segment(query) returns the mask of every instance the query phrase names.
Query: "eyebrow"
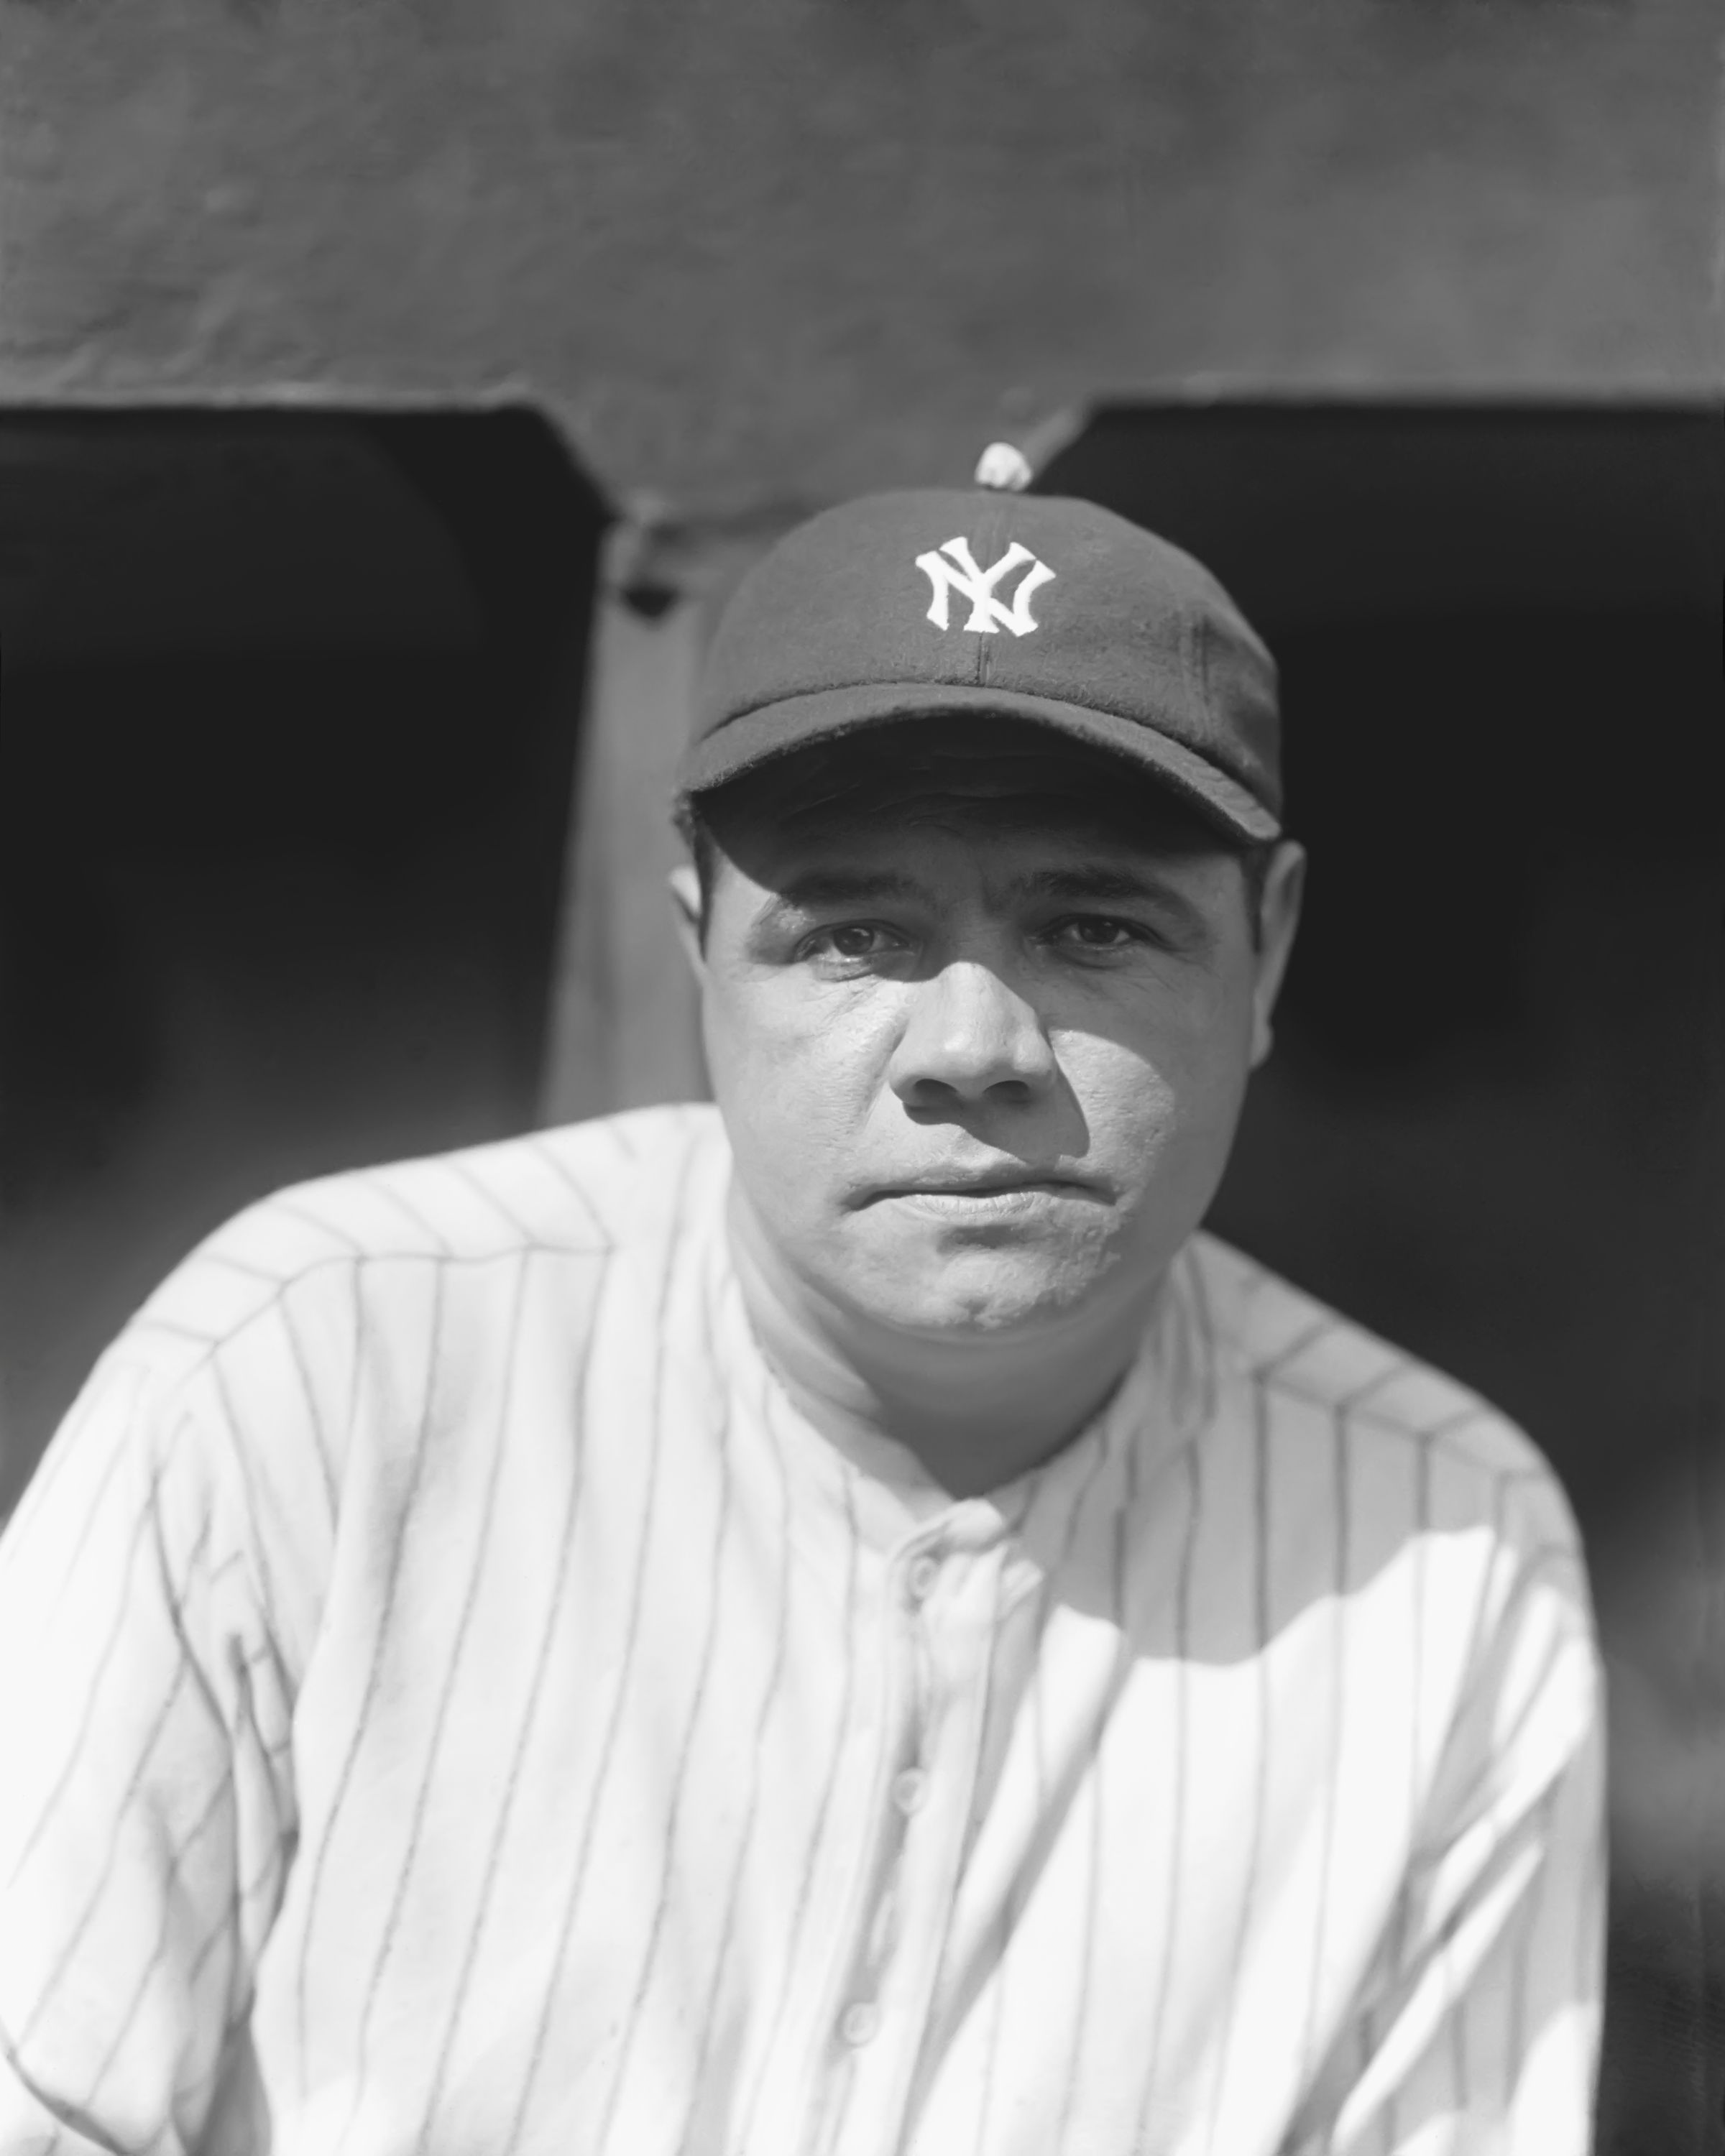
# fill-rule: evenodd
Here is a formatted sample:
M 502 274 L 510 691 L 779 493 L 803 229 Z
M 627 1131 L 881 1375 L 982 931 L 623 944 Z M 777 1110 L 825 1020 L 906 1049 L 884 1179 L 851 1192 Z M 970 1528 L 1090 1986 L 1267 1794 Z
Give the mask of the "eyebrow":
M 1099 866 L 1080 869 L 1045 869 L 1014 880 L 1011 887 L 1014 896 L 1106 902 L 1151 901 L 1189 906 L 1191 901 L 1155 873 Z
M 1096 865 L 1079 869 L 1045 869 L 1014 880 L 1010 888 L 1014 897 L 1049 900 L 1080 904 L 1149 904 L 1173 916 L 1189 934 L 1205 935 L 1211 932 L 1204 911 L 1173 884 L 1153 872 Z
M 1048 900 L 1082 904 L 1149 903 L 1174 915 L 1194 932 L 1204 930 L 1207 922 L 1200 908 L 1168 881 L 1152 872 L 1100 866 L 1041 870 L 1013 879 L 1005 889 L 1009 901 Z M 891 901 L 933 904 L 936 894 L 917 880 L 890 871 L 874 872 L 823 868 L 790 879 L 762 911 L 761 926 L 774 924 L 799 912 Z
M 916 880 L 889 871 L 873 872 L 820 869 L 792 878 L 777 891 L 769 911 L 788 911 L 866 903 L 880 900 L 928 901 L 931 892 Z

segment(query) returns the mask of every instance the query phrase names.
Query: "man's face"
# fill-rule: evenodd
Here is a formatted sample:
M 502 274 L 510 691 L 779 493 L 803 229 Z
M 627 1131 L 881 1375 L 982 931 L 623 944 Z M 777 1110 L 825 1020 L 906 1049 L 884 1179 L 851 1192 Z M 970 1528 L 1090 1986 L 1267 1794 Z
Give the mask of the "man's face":
M 1271 865 L 1258 932 L 1241 865 L 1117 762 L 1034 727 L 923 721 L 907 762 L 902 727 L 797 758 L 713 815 L 721 848 L 698 966 L 709 1070 L 753 1227 L 795 1278 L 848 1316 L 927 1337 L 1017 1332 L 1094 1308 L 1140 1303 L 1209 1205 L 1225 1163 L 1250 1070 L 1267 1050 L 1269 1015 L 1297 912 L 1298 849 L 1284 848 Z

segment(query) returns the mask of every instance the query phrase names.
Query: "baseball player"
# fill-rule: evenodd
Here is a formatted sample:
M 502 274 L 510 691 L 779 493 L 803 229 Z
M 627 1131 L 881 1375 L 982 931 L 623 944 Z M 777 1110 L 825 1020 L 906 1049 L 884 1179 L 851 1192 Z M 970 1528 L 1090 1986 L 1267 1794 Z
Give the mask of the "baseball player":
M 1201 1232 L 1294 937 L 1303 859 L 1282 833 L 1272 663 L 1222 589 L 1188 556 L 1094 506 L 1019 491 L 1012 458 L 992 452 L 975 490 L 888 493 L 823 513 L 783 541 L 737 592 L 715 639 L 679 803 L 694 854 L 675 892 L 701 988 L 714 1103 L 649 1110 L 292 1188 L 243 1213 L 172 1274 L 96 1367 L 0 1547 L 0 2156 L 1583 2156 L 1599 2036 L 1602 1919 L 1600 1684 L 1581 1554 L 1564 1497 L 1533 1445 L 1483 1403 Z

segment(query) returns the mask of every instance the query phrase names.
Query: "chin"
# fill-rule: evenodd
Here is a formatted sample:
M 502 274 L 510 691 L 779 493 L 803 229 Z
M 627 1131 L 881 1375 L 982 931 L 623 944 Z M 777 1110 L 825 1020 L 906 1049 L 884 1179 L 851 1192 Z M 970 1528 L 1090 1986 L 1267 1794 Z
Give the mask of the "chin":
M 1099 1280 L 1094 1265 L 1060 1260 L 1045 1252 L 974 1250 L 928 1255 L 920 1264 L 911 1259 L 870 1272 L 855 1284 L 850 1298 L 875 1322 L 927 1337 L 988 1338 L 1057 1323 L 1089 1298 Z

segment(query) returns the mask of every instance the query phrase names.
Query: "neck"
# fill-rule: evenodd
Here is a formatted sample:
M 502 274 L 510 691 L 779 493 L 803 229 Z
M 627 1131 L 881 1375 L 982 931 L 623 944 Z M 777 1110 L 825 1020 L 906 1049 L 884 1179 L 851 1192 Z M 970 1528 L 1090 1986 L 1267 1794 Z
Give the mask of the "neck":
M 944 1339 L 905 1333 L 839 1305 L 795 1275 L 764 1238 L 749 1206 L 733 1184 L 729 1210 L 730 1240 L 745 1306 L 767 1359 L 798 1409 L 816 1428 L 840 1440 L 858 1431 L 905 1446 L 939 1486 L 959 1498 L 999 1488 L 1052 1457 L 1076 1439 L 1114 1393 L 1140 1348 L 1153 1293 L 1127 1309 L 1081 1312 L 1019 1334 Z

